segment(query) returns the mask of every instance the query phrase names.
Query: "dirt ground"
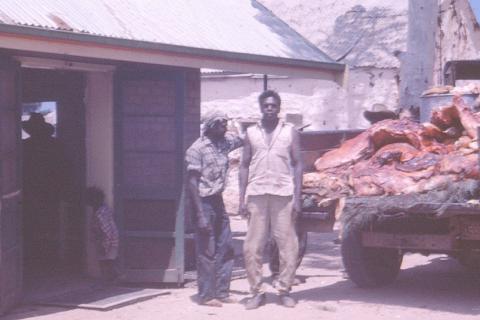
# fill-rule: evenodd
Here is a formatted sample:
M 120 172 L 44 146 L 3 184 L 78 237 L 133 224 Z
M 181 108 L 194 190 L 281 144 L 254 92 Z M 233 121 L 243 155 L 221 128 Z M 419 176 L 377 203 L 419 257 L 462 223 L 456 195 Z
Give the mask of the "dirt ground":
M 288 309 L 278 304 L 273 288 L 269 287 L 266 306 L 250 311 L 245 310 L 242 304 L 248 296 L 247 280 L 243 278 L 235 279 L 232 283 L 232 295 L 239 300 L 239 304 L 225 305 L 221 308 L 204 307 L 196 304 L 196 288 L 194 283 L 187 283 L 184 288 L 170 289 L 170 294 L 109 311 L 96 311 L 81 309 L 67 309 L 29 305 L 21 306 L 1 319 L 8 320 L 33 319 L 58 320 L 67 320 L 152 319 L 184 320 L 193 319 L 246 319 L 255 320 L 296 319 L 434 319 L 438 320 L 451 319 L 478 319 L 480 312 L 480 301 L 479 286 L 477 277 L 465 271 L 456 261 L 442 255 L 434 255 L 427 257 L 417 254 L 406 255 L 399 278 L 391 286 L 375 289 L 358 289 L 344 274 L 340 254 L 340 247 L 331 241 L 337 236 L 333 234 L 309 234 L 309 243 L 306 256 L 297 273 L 301 283 L 293 288 L 292 295 L 300 301 L 295 309 Z M 232 218 L 232 228 L 237 231 L 244 230 L 245 222 L 237 218 Z M 270 275 L 265 267 L 265 277 Z

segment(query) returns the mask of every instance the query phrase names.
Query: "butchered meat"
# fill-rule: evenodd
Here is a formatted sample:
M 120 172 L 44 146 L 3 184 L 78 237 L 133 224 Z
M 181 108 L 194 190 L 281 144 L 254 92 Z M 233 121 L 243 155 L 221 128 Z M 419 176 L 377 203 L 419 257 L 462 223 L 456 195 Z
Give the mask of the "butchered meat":
M 320 171 L 330 168 L 336 168 L 345 165 L 352 164 L 360 160 L 368 158 L 373 154 L 374 150 L 369 137 L 369 132 L 365 131 L 356 137 L 346 141 L 338 148 L 325 153 L 325 155 L 315 161 L 315 168 Z
M 460 97 L 454 97 L 451 104 L 434 108 L 431 117 L 431 122 L 420 124 L 410 119 L 386 120 L 376 123 L 354 138 L 346 141 L 338 148 L 326 153 L 315 161 L 316 171 L 304 175 L 303 188 L 304 193 L 315 194 L 318 199 L 333 198 L 341 198 L 347 196 L 371 196 L 422 193 L 438 190 L 444 190 L 454 182 L 466 179 L 480 179 L 479 164 L 479 150 L 477 138 L 477 128 L 480 124 L 480 114 L 476 114 Z
M 408 119 L 403 119 L 399 120 L 385 120 L 376 124 L 367 130 L 370 134 L 371 140 L 375 150 L 377 150 L 384 146 L 389 144 L 402 142 L 407 143 L 418 149 L 422 146 L 422 139 L 421 134 L 423 131 L 423 127 L 419 124 Z
M 458 127 L 461 125 L 459 120 L 457 108 L 452 104 L 450 105 L 442 106 L 433 108 L 430 122 L 434 125 L 438 127 L 443 130 L 453 127 Z
M 441 156 L 433 153 L 427 152 L 428 153 L 419 154 L 415 157 L 409 160 L 395 165 L 395 169 L 404 172 L 411 172 L 424 170 L 430 167 L 435 167 L 439 162 Z
M 453 97 L 453 103 L 458 113 L 458 116 L 463 127 L 469 136 L 474 139 L 477 139 L 477 129 L 480 125 L 480 120 L 478 116 L 473 112 L 469 106 L 465 104 L 464 100 L 458 96 Z
M 395 143 L 386 145 L 379 149 L 372 157 L 370 161 L 373 165 L 377 165 L 382 166 L 389 163 L 396 162 L 402 162 L 410 160 L 416 156 L 420 151 L 411 145 L 407 143 Z

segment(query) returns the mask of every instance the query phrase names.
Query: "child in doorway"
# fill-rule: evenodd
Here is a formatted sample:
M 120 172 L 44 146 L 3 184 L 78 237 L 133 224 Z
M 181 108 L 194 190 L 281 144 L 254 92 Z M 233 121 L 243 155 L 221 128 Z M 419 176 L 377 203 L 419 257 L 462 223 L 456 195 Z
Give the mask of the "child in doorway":
M 86 204 L 92 207 L 93 211 L 93 217 L 92 226 L 97 249 L 97 254 L 103 279 L 109 281 L 113 281 L 117 279 L 119 275 L 116 266 L 116 260 L 118 256 L 119 246 L 119 236 L 117 227 L 115 223 L 112 210 L 105 202 L 105 195 L 103 191 L 96 187 L 91 187 L 87 189 L 86 196 Z

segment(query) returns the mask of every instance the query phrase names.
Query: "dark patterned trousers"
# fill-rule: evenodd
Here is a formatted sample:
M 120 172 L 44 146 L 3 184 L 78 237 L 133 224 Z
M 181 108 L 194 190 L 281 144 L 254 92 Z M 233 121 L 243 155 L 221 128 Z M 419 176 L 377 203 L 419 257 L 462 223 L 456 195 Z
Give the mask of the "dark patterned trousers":
M 216 298 L 224 298 L 229 295 L 230 283 L 234 260 L 234 253 L 229 219 L 226 213 L 221 193 L 211 196 L 201 198 L 203 211 L 209 220 L 213 230 L 211 234 L 202 233 L 196 230 L 196 251 L 198 292 L 200 301 L 207 301 Z

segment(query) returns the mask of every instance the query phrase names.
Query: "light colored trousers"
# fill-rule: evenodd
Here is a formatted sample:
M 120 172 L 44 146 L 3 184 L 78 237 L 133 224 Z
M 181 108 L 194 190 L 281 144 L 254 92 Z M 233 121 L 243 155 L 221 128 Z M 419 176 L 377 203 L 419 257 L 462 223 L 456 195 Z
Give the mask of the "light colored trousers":
M 263 252 L 269 237 L 270 231 L 279 249 L 279 256 L 280 264 L 277 288 L 278 292 L 288 292 L 293 282 L 295 275 L 298 253 L 298 242 L 295 230 L 295 222 L 292 216 L 292 212 L 293 196 L 262 195 L 256 195 L 247 197 L 247 208 L 250 213 L 247 235 L 244 244 L 244 256 L 247 276 L 252 294 L 261 293 L 265 290 L 262 285 L 262 272 Z

